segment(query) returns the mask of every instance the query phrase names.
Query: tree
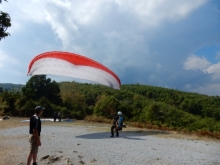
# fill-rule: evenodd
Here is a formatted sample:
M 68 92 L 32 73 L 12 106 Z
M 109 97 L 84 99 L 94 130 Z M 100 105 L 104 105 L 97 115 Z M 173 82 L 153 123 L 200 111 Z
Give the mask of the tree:
M 60 91 L 59 84 L 54 81 L 51 82 L 51 80 L 49 77 L 47 80 L 46 75 L 35 75 L 37 76 L 32 76 L 28 82 L 27 82 L 25 87 L 22 88 L 22 93 L 26 100 L 36 100 L 36 101 L 43 97 L 45 97 L 52 103 L 58 105 L 61 103 Z
M 0 93 L 4 92 L 3 91 L 3 88 L 1 86 L 0 88 Z
M 119 101 L 113 96 L 102 96 L 100 100 L 99 100 L 95 106 L 94 113 L 99 116 L 102 116 L 107 118 L 111 118 L 112 116 L 113 113 L 114 115 L 117 111 L 121 111 L 121 105 Z
M 2 94 L 2 101 L 6 103 L 6 106 L 4 110 L 4 113 L 8 114 L 13 115 L 16 109 L 15 106 L 16 108 L 16 102 L 17 100 L 20 96 L 19 92 L 12 90 L 14 91 L 10 91 L 4 90 Z
M 5 31 L 9 28 L 8 27 L 12 26 L 11 25 L 11 19 L 8 13 L 6 13 L 2 11 L 0 11 L 0 41 L 3 37 L 4 38 L 10 35 L 8 32 Z M 2 1 L 3 0 L 0 0 L 0 4 Z M 8 0 L 4 0 L 6 1 Z

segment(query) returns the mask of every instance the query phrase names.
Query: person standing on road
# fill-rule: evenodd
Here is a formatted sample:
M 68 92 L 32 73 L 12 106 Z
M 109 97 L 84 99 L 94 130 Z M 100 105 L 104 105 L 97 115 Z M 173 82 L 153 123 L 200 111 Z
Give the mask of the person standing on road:
M 58 116 L 57 111 L 55 111 L 53 115 L 54 121 L 55 123 Z
M 114 130 L 115 128 L 116 136 L 118 136 L 118 134 L 117 125 L 116 125 L 119 118 L 119 116 L 115 113 L 113 116 L 113 125 L 111 127 L 111 136 L 109 137 L 114 137 Z
M 59 110 L 58 115 L 58 119 L 60 123 L 61 121 L 61 112 Z
M 33 160 L 33 165 L 37 165 L 36 160 L 37 160 L 38 148 L 40 146 L 41 146 L 40 134 L 41 132 L 41 122 L 40 117 L 43 112 L 43 111 L 45 108 L 41 106 L 37 106 L 35 109 L 35 113 L 34 115 L 30 117 L 29 131 L 30 135 L 29 136 L 30 148 L 30 152 L 28 156 L 27 163 L 27 165 L 30 165 L 32 160 Z

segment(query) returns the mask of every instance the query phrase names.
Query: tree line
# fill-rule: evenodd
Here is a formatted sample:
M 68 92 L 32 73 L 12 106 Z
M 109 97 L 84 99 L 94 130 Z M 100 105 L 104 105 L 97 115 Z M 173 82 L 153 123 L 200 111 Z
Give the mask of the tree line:
M 115 90 L 101 85 L 84 83 L 66 82 L 57 83 L 44 75 L 39 76 L 33 76 L 20 91 L 12 90 L 0 90 L 0 102 L 3 104 L 0 107 L 0 111 L 4 114 L 18 116 L 29 116 L 33 114 L 35 106 L 40 105 L 47 107 L 42 117 L 52 117 L 54 111 L 60 111 L 63 118 L 70 118 L 83 119 L 87 116 L 100 116 L 107 119 L 112 119 L 112 114 L 118 111 L 122 111 L 125 118 L 125 121 L 143 123 L 157 126 L 161 128 L 165 128 L 188 131 L 209 131 L 215 133 L 220 133 L 220 96 L 210 96 L 164 88 L 137 84 L 128 84 L 122 85 L 120 90 Z

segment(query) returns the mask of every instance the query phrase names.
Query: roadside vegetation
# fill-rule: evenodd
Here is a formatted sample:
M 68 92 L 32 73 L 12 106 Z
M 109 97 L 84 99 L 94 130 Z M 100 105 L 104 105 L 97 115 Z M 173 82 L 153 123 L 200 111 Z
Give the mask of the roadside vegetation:
M 71 82 L 64 82 L 58 83 L 48 78 L 44 75 L 39 76 L 33 76 L 21 90 L 0 90 L 0 110 L 2 115 L 6 115 L 26 117 L 32 115 L 36 105 L 41 105 L 47 108 L 44 114 L 43 112 L 43 117 L 52 117 L 54 111 L 60 111 L 63 118 L 75 118 L 80 120 L 83 119 L 89 121 L 110 123 L 112 118 L 112 114 L 118 111 L 122 111 L 125 118 L 125 123 L 136 127 L 163 130 L 173 130 L 186 133 L 195 133 L 200 135 L 218 138 L 220 139 L 220 96 L 210 96 L 194 93 L 184 92 L 176 90 L 137 84 L 122 85 L 120 90 L 115 90 L 101 85 L 84 83 L 86 84 Z

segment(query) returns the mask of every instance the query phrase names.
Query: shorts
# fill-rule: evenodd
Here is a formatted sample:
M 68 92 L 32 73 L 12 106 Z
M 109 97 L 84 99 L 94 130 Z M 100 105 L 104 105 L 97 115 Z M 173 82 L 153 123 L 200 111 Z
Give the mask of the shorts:
M 37 141 L 34 135 L 32 134 L 29 135 L 30 149 L 30 153 L 33 154 L 38 153 L 38 148 Z

